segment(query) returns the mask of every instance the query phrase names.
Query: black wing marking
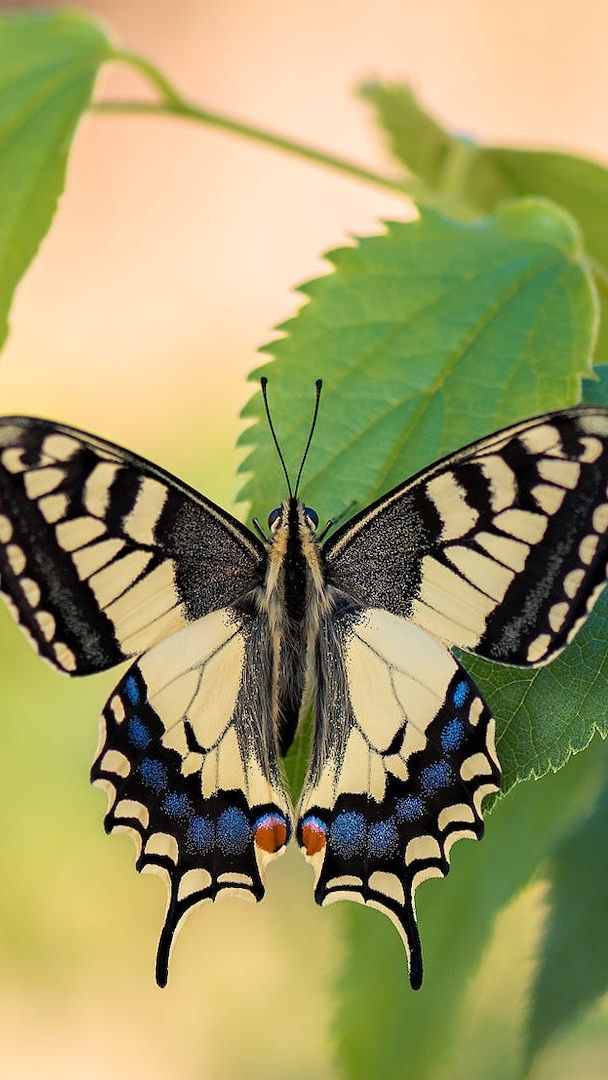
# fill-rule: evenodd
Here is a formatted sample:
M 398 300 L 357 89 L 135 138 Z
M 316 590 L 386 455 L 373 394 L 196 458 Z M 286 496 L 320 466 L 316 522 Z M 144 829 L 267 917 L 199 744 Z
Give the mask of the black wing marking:
M 347 613 L 326 624 L 319 640 L 317 723 L 311 766 L 299 809 L 298 840 L 315 871 L 315 898 L 320 905 L 347 898 L 379 909 L 391 918 L 407 949 L 411 985 L 418 989 L 422 980 L 422 955 L 413 894 L 422 880 L 448 874 L 450 847 L 461 837 L 480 838 L 484 830 L 481 813 L 484 796 L 499 790 L 500 772 L 494 745 L 494 722 L 474 683 L 444 645 L 418 627 L 384 611 L 370 609 Z
M 168 882 L 168 905 L 157 956 L 157 982 L 166 985 L 170 950 L 179 924 L 196 903 L 215 900 L 221 892 L 230 891 L 260 900 L 264 893 L 263 875 L 266 862 L 282 852 L 291 835 L 291 810 L 280 773 L 271 709 L 271 653 L 265 621 L 228 609 L 213 613 L 157 645 L 132 666 L 109 699 L 102 716 L 100 746 L 91 773 L 92 781 L 104 787 L 110 797 L 105 829 L 127 831 L 134 837 L 138 851 L 136 869 L 160 872 Z
M 525 421 L 458 451 L 386 494 L 337 531 L 324 545 L 329 581 L 365 603 L 409 618 L 441 639 L 491 659 L 514 664 L 538 664 L 550 660 L 577 632 L 605 583 L 608 552 L 608 408 L 579 407 Z
M 84 674 L 109 667 L 128 656 L 139 654 L 186 624 L 239 598 L 263 579 L 266 556 L 262 543 L 233 517 L 163 470 L 119 447 L 66 426 L 31 418 L 11 417 L 0 419 L 0 589 L 41 655 L 69 674 Z

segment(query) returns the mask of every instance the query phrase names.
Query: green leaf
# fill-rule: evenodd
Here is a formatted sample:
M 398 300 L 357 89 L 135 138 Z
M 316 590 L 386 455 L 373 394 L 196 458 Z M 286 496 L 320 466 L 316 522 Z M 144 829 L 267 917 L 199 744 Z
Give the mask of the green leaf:
M 531 998 L 527 1053 L 529 1061 L 537 1055 L 560 1028 L 575 1021 L 585 1009 L 608 990 L 608 935 L 606 931 L 606 912 L 608 908 L 608 853 L 606 847 L 608 828 L 608 782 L 604 779 L 604 785 L 591 815 L 580 823 L 557 848 L 551 864 L 552 887 L 549 900 L 550 910 Z
M 433 193 L 454 212 L 477 215 L 494 211 L 503 201 L 526 196 L 538 196 L 553 200 L 572 214 L 581 229 L 586 249 L 591 257 L 601 300 L 602 319 L 597 347 L 598 358 L 608 358 L 608 170 L 597 162 L 565 153 L 477 145 L 471 140 L 454 135 L 442 127 L 419 103 L 407 85 L 372 82 L 362 88 L 363 97 L 375 108 L 376 116 L 388 139 L 390 150 L 396 158 L 427 185 L 427 198 Z
M 353 945 L 340 977 L 335 1031 L 342 1074 L 352 1080 L 379 1076 L 386 1080 L 400 1080 L 404 1077 L 433 1080 L 450 1073 L 441 1071 L 459 1038 L 460 1029 L 467 1021 L 466 983 L 477 966 L 490 937 L 496 913 L 528 883 L 542 857 L 588 812 L 600 784 L 607 751 L 598 739 L 587 753 L 577 756 L 560 774 L 550 774 L 536 783 L 520 785 L 507 798 L 499 801 L 489 818 L 482 849 L 475 844 L 458 844 L 453 851 L 453 868 L 446 881 L 424 883 L 417 896 L 425 965 L 425 982 L 418 994 L 409 990 L 404 953 L 390 922 L 370 911 L 345 902 L 343 919 Z
M 594 367 L 594 374 L 595 378 L 592 380 L 585 380 L 583 384 L 583 400 L 589 404 L 593 404 L 608 405 L 608 364 L 599 364 Z
M 325 520 L 370 500 L 449 451 L 519 418 L 574 403 L 580 396 L 580 377 L 593 373 L 587 358 L 592 348 L 595 311 L 594 292 L 581 262 L 577 234 L 568 217 L 546 203 L 527 200 L 505 206 L 496 216 L 471 225 L 426 210 L 418 223 L 388 225 L 388 232 L 329 255 L 335 272 L 302 287 L 310 302 L 283 329 L 288 334 L 268 347 L 276 357 L 268 373 L 270 400 L 286 460 L 294 477 L 306 439 L 316 376 L 325 379 L 320 415 L 304 478 L 306 500 Z M 468 657 L 465 661 L 496 716 L 505 790 L 521 779 L 560 767 L 574 751 L 585 747 L 599 724 L 604 731 L 608 668 L 608 605 L 604 600 L 570 649 L 549 667 L 527 673 Z M 255 511 L 261 516 L 280 500 L 280 470 L 257 394 L 245 411 L 258 419 L 243 435 L 242 442 L 255 446 L 242 467 L 256 473 L 243 495 L 256 494 Z
M 433 189 L 446 188 L 445 178 L 452 166 L 450 160 L 459 142 L 428 112 L 422 107 L 409 86 L 405 84 L 381 83 L 371 79 L 360 87 L 360 95 L 374 107 L 377 119 L 388 140 L 390 150 L 395 159 L 427 183 Z
M 497 147 L 488 147 L 481 150 L 471 171 L 468 195 L 482 210 L 492 210 L 499 199 L 525 195 L 538 195 L 551 199 L 568 210 L 575 218 L 582 232 L 586 250 L 591 259 L 601 303 L 601 320 L 595 354 L 601 359 L 608 359 L 608 170 L 594 161 L 562 153 L 546 151 L 528 151 Z
M 0 197 L 0 346 L 6 338 L 8 312 L 14 291 L 48 229 L 64 185 L 69 147 L 79 118 L 88 105 L 97 71 L 101 63 L 112 55 L 111 47 L 101 30 L 82 16 L 60 13 L 0 18 Z
M 499 214 L 471 225 L 425 210 L 417 223 L 389 223 L 386 234 L 368 238 L 327 255 L 335 272 L 301 287 L 309 300 L 296 317 L 279 328 L 287 335 L 266 348 L 276 359 L 267 369 L 270 402 L 287 464 L 295 477 L 310 421 L 316 377 L 325 380 L 319 419 L 304 477 L 307 501 L 324 516 L 336 516 L 356 502 L 360 506 L 455 447 L 524 416 L 569 404 L 579 398 L 581 376 L 589 375 L 596 307 L 594 293 L 581 257 L 577 231 L 568 217 L 542 201 L 522 201 L 504 207 Z M 276 453 L 269 438 L 260 396 L 256 394 L 243 413 L 256 421 L 242 435 L 240 444 L 254 446 L 241 468 L 256 475 L 241 491 L 264 514 L 281 499 L 284 486 Z

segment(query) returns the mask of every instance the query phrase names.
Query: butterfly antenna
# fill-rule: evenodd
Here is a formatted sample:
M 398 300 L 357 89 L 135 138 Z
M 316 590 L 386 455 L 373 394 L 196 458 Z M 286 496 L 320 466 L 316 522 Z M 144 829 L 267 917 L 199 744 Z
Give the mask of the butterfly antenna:
M 268 402 L 267 391 L 267 385 L 268 381 L 267 377 L 262 376 L 260 380 L 261 388 L 267 420 L 285 478 L 289 496 L 293 499 L 293 492 L 285 462 L 271 416 Z
M 322 385 L 322 379 L 317 379 L 315 383 L 315 401 L 312 419 L 308 437 L 298 472 L 296 481 L 294 494 L 297 497 L 300 481 L 312 440 L 317 420 L 319 408 Z

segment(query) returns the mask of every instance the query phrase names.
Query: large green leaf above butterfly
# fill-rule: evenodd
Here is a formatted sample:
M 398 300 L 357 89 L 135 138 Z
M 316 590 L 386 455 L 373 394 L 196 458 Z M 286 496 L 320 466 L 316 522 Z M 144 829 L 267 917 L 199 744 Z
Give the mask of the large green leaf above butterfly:
M 358 508 L 445 453 L 514 420 L 564 406 L 580 399 L 581 377 L 592 375 L 591 357 L 597 325 L 597 302 L 576 226 L 566 213 L 540 199 L 507 204 L 499 214 L 471 224 L 457 222 L 433 211 L 424 211 L 416 223 L 390 223 L 385 234 L 367 239 L 328 255 L 334 272 L 301 288 L 308 300 L 296 317 L 280 327 L 286 334 L 266 348 L 275 358 L 268 369 L 274 409 L 288 464 L 294 467 L 304 439 L 311 388 L 315 377 L 324 377 L 324 398 L 303 488 L 307 502 L 317 508 L 322 519 Z M 587 744 L 599 719 L 588 690 L 606 686 L 599 668 L 578 674 L 574 703 L 549 691 L 552 722 L 559 727 L 560 739 L 543 753 L 530 746 L 529 724 L 542 733 L 546 723 L 547 693 L 528 700 L 514 725 L 515 705 L 501 694 L 511 681 L 512 669 L 492 665 L 492 679 L 484 681 L 478 665 L 474 670 L 496 713 L 507 789 L 518 777 L 561 765 L 573 748 Z M 241 441 L 252 448 L 242 467 L 257 477 L 242 489 L 260 513 L 277 498 L 277 467 L 265 440 L 255 398 L 244 413 L 258 421 L 246 430 Z M 580 635 L 580 649 L 587 654 L 604 621 L 597 613 Z M 556 663 L 569 665 L 568 653 Z

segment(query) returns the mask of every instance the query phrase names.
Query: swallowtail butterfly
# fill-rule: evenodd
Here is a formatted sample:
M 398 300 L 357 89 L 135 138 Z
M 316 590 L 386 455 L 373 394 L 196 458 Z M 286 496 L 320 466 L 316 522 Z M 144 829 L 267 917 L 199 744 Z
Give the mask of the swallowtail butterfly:
M 137 868 L 161 872 L 168 882 L 168 905 L 157 956 L 157 981 L 165 985 L 174 932 L 192 906 L 230 892 L 261 900 L 266 863 L 282 852 L 293 834 L 314 868 L 317 903 L 349 899 L 380 909 L 393 921 L 407 949 L 411 986 L 422 984 L 422 958 L 413 895 L 421 880 L 448 874 L 451 844 L 462 837 L 482 837 L 482 799 L 500 788 L 500 769 L 494 745 L 494 721 L 472 680 L 447 647 L 452 644 L 503 664 L 540 665 L 552 659 L 577 632 L 606 580 L 608 516 L 608 408 L 578 407 L 521 422 L 461 449 L 381 497 L 330 534 L 315 535 L 318 516 L 298 499 L 298 482 L 258 536 L 221 508 L 148 461 L 97 437 L 45 420 L 22 417 L 0 419 L 0 585 L 5 599 L 42 656 L 62 672 L 84 676 L 137 656 L 105 705 L 92 779 L 110 794 L 105 829 L 130 831 L 138 845 Z M 310 704 L 315 726 L 308 776 L 294 817 L 279 764 Z

